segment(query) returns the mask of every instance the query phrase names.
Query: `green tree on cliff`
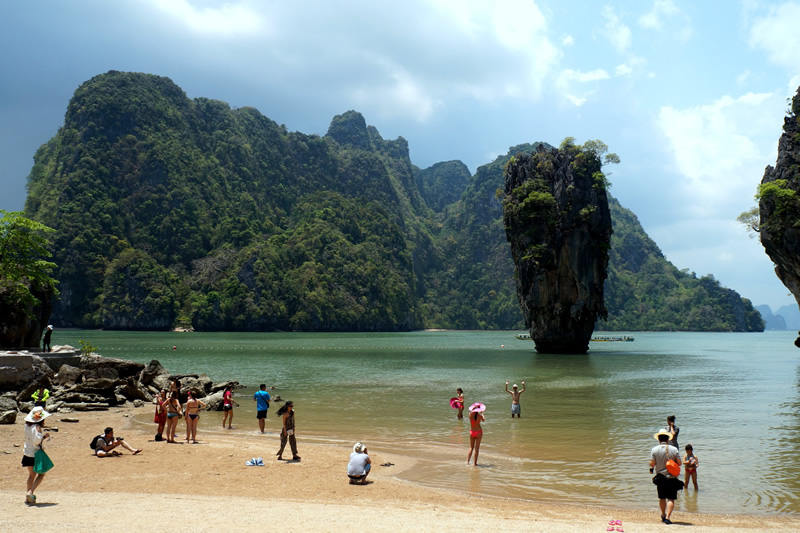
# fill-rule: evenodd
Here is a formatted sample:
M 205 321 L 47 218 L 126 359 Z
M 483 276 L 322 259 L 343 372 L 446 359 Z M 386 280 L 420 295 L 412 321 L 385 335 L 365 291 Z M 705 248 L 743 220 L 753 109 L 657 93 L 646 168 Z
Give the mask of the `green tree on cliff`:
M 32 288 L 56 291 L 55 286 L 57 282 L 50 275 L 56 264 L 45 259 L 51 256 L 44 234 L 55 230 L 25 217 L 23 212 L 10 212 L 0 210 L 3 216 L 0 220 L 0 298 L 6 306 L 10 306 L 16 309 L 27 309 L 40 303 L 38 298 L 31 292 Z

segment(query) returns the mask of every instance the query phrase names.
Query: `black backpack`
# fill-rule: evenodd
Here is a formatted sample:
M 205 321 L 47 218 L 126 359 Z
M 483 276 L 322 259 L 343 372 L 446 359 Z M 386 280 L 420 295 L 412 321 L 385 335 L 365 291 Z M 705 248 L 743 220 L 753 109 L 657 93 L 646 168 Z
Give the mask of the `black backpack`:
M 104 437 L 104 435 L 98 435 L 94 437 L 93 438 L 90 444 L 90 448 L 94 450 L 96 450 L 98 438 L 99 439 Z

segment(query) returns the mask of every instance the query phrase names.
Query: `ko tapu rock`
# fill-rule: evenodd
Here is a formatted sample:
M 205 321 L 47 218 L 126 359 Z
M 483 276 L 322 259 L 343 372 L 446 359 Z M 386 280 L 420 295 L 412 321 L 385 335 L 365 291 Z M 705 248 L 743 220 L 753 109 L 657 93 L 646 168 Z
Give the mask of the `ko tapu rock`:
M 777 160 L 775 166 L 767 166 L 759 190 L 759 229 L 761 242 L 767 254 L 775 265 L 775 271 L 778 277 L 794 296 L 800 306 L 800 170 L 800 102 L 800 87 L 793 98 L 790 110 L 784 120 L 783 133 L 779 139 Z M 800 348 L 800 336 L 794 343 Z
M 607 185 L 600 158 L 606 146 L 594 140 L 589 150 L 566 141 L 560 149 L 550 149 L 540 146 L 531 153 L 520 153 L 511 158 L 506 168 L 504 180 L 504 220 L 507 239 L 511 245 L 518 297 L 529 329 L 537 351 L 545 353 L 586 353 L 597 317 L 606 315 L 603 300 L 604 282 L 607 276 L 608 253 L 612 231 L 612 224 L 606 192 Z

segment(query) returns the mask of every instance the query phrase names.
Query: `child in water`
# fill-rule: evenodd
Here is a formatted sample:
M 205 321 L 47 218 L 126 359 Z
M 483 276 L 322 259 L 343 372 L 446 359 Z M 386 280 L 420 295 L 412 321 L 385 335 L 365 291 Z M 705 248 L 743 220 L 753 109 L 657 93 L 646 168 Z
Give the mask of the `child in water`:
M 689 481 L 691 477 L 695 490 L 698 490 L 697 475 L 697 468 L 699 464 L 698 458 L 693 453 L 693 448 L 691 444 L 687 444 L 685 448 L 686 453 L 683 458 L 683 464 L 685 467 L 685 478 L 684 482 L 688 491 Z

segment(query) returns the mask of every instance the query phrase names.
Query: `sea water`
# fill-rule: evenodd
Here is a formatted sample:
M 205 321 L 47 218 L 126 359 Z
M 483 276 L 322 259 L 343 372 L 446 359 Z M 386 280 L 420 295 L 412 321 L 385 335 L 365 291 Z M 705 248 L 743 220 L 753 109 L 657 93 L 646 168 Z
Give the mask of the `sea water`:
M 98 353 L 146 363 L 155 358 L 172 373 L 206 373 L 215 381 L 236 379 L 248 388 L 236 390 L 235 431 L 248 439 L 257 428 L 252 394 L 261 382 L 275 388 L 271 393 L 294 402 L 299 446 L 305 441 L 341 445 L 344 462 L 354 441 L 365 441 L 371 451 L 412 455 L 421 459 L 412 470 L 399 474 L 400 478 L 423 485 L 505 497 L 606 505 L 645 510 L 658 505 L 648 468 L 649 453 L 669 414 L 677 416 L 680 448 L 691 443 L 701 463 L 697 473 L 700 489 L 681 492 L 676 509 L 704 513 L 800 513 L 800 351 L 793 346 L 794 332 L 736 333 L 613 333 L 635 336 L 635 342 L 592 343 L 588 355 L 536 354 L 532 342 L 514 339 L 513 332 L 442 331 L 399 333 L 170 333 L 57 330 L 53 342 L 78 346 L 80 338 L 98 347 Z M 448 401 L 463 387 L 467 405 L 479 401 L 488 406 L 478 468 L 467 466 L 468 420 L 458 420 Z M 522 386 L 522 418 L 510 418 L 510 396 L 504 392 L 505 381 Z M 220 430 L 221 413 L 205 413 L 199 433 L 209 440 Z M 272 406 L 266 430 L 276 435 L 280 427 Z M 140 423 L 152 423 L 151 413 L 137 417 Z

